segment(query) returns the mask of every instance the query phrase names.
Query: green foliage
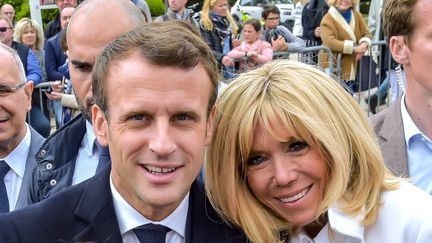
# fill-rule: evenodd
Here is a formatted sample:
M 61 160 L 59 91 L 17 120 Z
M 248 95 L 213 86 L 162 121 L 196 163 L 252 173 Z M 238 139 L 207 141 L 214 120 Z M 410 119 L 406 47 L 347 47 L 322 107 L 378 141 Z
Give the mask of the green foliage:
M 163 0 L 146 0 L 147 3 L 150 9 L 152 17 L 156 17 L 164 14 L 165 9 L 164 5 Z

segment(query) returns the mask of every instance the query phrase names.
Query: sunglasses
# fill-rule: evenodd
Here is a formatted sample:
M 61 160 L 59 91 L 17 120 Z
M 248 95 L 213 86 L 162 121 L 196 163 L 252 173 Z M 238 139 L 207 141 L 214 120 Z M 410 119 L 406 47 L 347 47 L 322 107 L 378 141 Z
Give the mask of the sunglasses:
M 14 29 L 11 27 L 0 27 L 0 32 L 6 32 L 8 28 L 9 29 Z

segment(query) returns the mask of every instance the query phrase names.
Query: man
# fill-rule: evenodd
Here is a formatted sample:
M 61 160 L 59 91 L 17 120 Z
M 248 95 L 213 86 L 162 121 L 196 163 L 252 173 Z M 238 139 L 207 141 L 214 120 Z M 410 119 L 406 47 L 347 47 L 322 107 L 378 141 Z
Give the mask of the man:
M 279 25 L 280 21 L 280 11 L 275 4 L 266 4 L 263 8 L 262 14 L 265 24 L 263 34 L 263 38 L 272 45 L 274 52 L 297 51 L 305 48 L 305 42 L 301 38 L 297 37 L 290 32 L 285 26 Z
M 14 26 L 15 24 L 15 19 L 14 21 L 15 15 L 15 11 L 13 6 L 9 4 L 4 4 L 0 9 L 0 14 L 8 17 L 11 23 L 13 23 Z
M 107 43 L 144 22 L 144 18 L 141 12 L 135 7 L 131 1 L 123 0 L 94 0 L 85 1 L 77 7 L 68 25 L 67 35 L 69 66 L 70 75 L 74 92 L 82 114 L 77 116 L 50 136 L 38 152 L 34 178 L 30 193 L 32 202 L 37 202 L 47 198 L 69 186 L 77 184 L 93 176 L 109 159 L 109 154 L 106 148 L 99 145 L 95 140 L 95 136 L 91 122 L 91 109 L 93 102 L 91 87 L 91 72 L 97 56 Z
M 406 75 L 406 91 L 404 95 L 389 107 L 371 118 L 380 143 L 384 159 L 389 169 L 399 176 L 409 176 L 413 183 L 430 194 L 432 193 L 432 79 L 430 74 L 432 59 L 432 43 L 430 39 L 430 28 L 432 24 L 432 2 L 428 0 L 414 0 L 410 1 L 386 0 L 384 4 L 383 15 L 383 28 L 390 50 L 395 61 L 403 65 Z M 399 78 L 400 86 L 403 86 L 403 78 Z
M 217 94 L 218 73 L 217 64 L 211 50 L 192 27 L 181 21 L 168 21 L 140 26 L 111 43 L 105 48 L 94 68 L 92 85 L 96 104 L 92 110 L 94 127 L 99 143 L 110 147 L 112 168 L 107 167 L 93 178 L 38 204 L 33 205 L 19 212 L 0 218 L 0 224 L 5 226 L 0 229 L 0 242 L 7 242 L 54 242 L 60 239 L 67 242 L 150 242 L 154 243 L 169 242 L 248 242 L 242 233 L 226 225 L 218 216 L 205 196 L 202 186 L 196 179 L 202 167 L 205 148 L 211 141 L 214 106 Z M 154 238 L 148 241 L 142 240 L 141 235 Z M 51 218 L 40 227 L 41 219 Z
M 61 28 L 60 18 L 60 14 L 63 8 L 68 7 L 76 7 L 77 5 L 77 1 L 75 0 L 56 0 L 56 4 L 59 11 L 58 15 L 55 18 L 55 19 L 49 22 L 46 27 L 44 33 L 46 40 L 47 40 L 55 35 L 61 31 L 62 27 Z
M 0 128 L 0 213 L 5 213 L 28 205 L 28 185 L 31 180 L 32 170 L 35 163 L 35 155 L 37 150 L 42 144 L 44 140 L 36 131 L 26 124 L 25 120 L 27 112 L 31 110 L 31 97 L 33 89 L 33 82 L 27 82 L 26 79 L 23 65 L 16 51 L 5 45 L 0 43 Z
M 42 72 L 37 58 L 35 54 L 26 46 L 20 43 L 13 41 L 13 37 L 14 31 L 12 24 L 8 18 L 0 15 L 0 42 L 16 50 L 24 67 L 25 72 L 27 81 L 32 81 L 35 86 L 41 82 L 42 82 Z M 40 107 L 38 106 L 33 106 L 30 112 L 29 122 L 32 127 L 41 134 L 45 135 L 49 134 L 50 130 L 50 124 L 48 119 L 44 115 Z M 35 99 L 32 101 L 38 103 Z
M 187 8 L 186 7 L 187 0 L 168 0 L 169 5 L 165 14 L 156 18 L 155 21 L 158 22 L 166 21 L 170 20 L 174 20 L 176 19 L 189 21 L 192 25 L 199 29 L 199 25 L 197 21 L 193 18 L 193 11 Z

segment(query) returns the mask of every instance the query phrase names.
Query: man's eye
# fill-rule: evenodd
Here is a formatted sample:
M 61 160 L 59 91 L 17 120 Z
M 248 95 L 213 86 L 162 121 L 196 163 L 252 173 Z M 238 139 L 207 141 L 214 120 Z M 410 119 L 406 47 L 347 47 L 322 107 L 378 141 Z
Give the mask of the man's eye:
M 134 115 L 130 118 L 133 120 L 143 120 L 144 119 L 144 115 L 138 114 Z
M 75 68 L 76 69 L 82 72 L 91 72 L 93 68 L 93 66 L 89 65 L 76 65 Z
M 247 163 L 249 166 L 256 166 L 261 164 L 261 163 L 265 161 L 265 158 L 263 156 L 259 155 L 254 155 L 256 156 L 250 156 L 252 157 L 248 158 Z
M 192 119 L 191 116 L 190 116 L 186 114 L 178 114 L 180 115 L 176 115 L 175 119 L 181 121 L 191 120 Z

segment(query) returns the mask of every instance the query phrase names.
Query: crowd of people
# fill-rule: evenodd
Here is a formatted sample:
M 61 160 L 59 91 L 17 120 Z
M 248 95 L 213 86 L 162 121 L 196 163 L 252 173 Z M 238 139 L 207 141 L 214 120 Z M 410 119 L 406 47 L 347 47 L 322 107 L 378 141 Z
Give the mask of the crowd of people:
M 430 64 L 432 4 L 427 0 L 372 0 L 374 6 L 380 6 L 367 25 L 357 8 L 358 0 L 312 0 L 302 6 L 302 36 L 296 36 L 280 20 L 280 10 L 273 4 L 263 5 L 262 20 L 250 18 L 239 27 L 230 14 L 227 0 L 205 0 L 198 16 L 186 7 L 187 0 L 169 0 L 165 14 L 152 20 L 147 2 L 140 0 L 56 0 L 59 14 L 44 29 L 30 17 L 16 20 L 13 5 L 5 4 L 0 7 L 0 231 L 0 242 L 125 242 L 130 243 L 245 242 L 269 243 L 322 242 L 429 242 L 432 234 L 432 81 L 427 73 Z M 357 63 L 371 49 L 371 42 L 385 38 L 392 60 L 404 69 L 397 74 L 398 86 L 403 92 L 388 108 L 369 118 L 352 95 L 358 89 L 356 79 Z M 341 82 L 318 66 L 283 59 L 273 60 L 277 53 L 295 51 L 322 44 L 341 55 Z M 389 80 L 391 66 L 382 66 L 383 81 Z M 384 84 L 369 100 L 379 99 L 388 86 Z M 334 57 L 321 54 L 318 58 L 332 62 Z M 385 51 L 375 49 L 375 55 L 382 59 Z M 56 129 L 51 132 L 50 117 L 54 117 Z

